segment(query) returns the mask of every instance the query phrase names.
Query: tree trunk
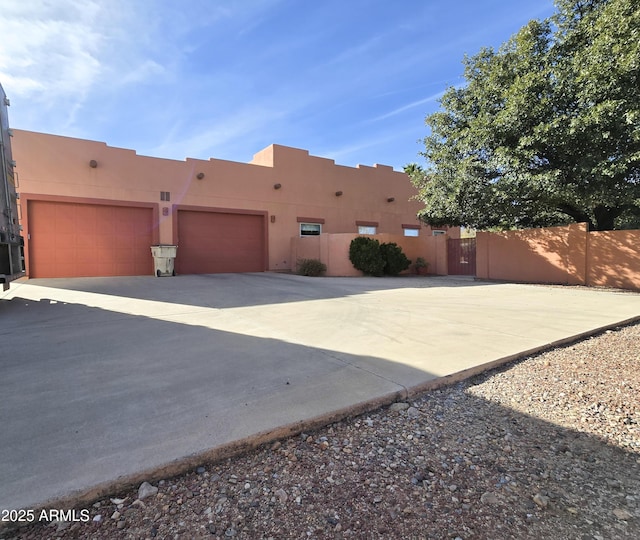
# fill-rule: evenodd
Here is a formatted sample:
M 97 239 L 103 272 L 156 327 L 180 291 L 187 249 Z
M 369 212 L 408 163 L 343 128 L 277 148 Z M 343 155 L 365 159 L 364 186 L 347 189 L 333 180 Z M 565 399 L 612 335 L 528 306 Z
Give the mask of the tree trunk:
M 594 211 L 596 226 L 595 230 L 600 231 L 608 230 L 612 230 L 614 226 L 614 220 L 615 218 L 608 208 L 600 207 L 595 207 Z
M 590 231 L 595 229 L 596 226 L 593 221 L 587 213 L 571 205 L 562 203 L 557 206 L 557 209 L 561 212 L 568 215 L 572 218 L 578 223 L 586 222 Z
M 593 210 L 596 222 L 596 230 L 600 231 L 613 230 L 615 223 L 615 219 L 622 214 L 625 209 L 625 207 L 610 208 L 602 206 L 596 206 Z

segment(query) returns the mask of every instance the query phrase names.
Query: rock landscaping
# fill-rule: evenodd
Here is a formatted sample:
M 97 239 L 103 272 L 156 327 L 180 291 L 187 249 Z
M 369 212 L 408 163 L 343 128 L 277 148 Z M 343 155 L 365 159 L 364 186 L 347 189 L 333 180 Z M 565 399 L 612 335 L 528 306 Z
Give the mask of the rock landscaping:
M 466 381 L 417 396 L 362 416 L 350 418 L 318 430 L 275 442 L 248 453 L 216 463 L 204 463 L 188 474 L 145 484 L 89 504 L 89 522 L 57 522 L 33 525 L 0 536 L 23 539 L 67 538 L 184 539 L 350 538 L 359 539 L 506 539 L 539 538 L 599 540 L 640 538 L 640 324 L 606 332 L 581 342 L 521 360 Z

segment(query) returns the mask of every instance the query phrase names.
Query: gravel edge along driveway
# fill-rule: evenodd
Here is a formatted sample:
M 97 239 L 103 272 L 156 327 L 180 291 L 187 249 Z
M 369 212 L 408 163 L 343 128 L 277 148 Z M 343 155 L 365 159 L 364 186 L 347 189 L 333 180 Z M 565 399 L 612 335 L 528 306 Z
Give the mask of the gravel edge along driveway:
M 0 534 L 5 539 L 82 538 L 164 538 L 171 539 L 194 538 L 416 538 L 439 539 L 530 538 L 583 539 L 640 538 L 640 323 L 611 330 L 577 343 L 517 361 L 458 384 L 425 393 L 410 400 L 268 445 L 222 462 L 204 464 L 187 475 L 162 480 L 146 491 L 137 489 L 111 495 L 81 509 L 89 521 L 54 521 Z

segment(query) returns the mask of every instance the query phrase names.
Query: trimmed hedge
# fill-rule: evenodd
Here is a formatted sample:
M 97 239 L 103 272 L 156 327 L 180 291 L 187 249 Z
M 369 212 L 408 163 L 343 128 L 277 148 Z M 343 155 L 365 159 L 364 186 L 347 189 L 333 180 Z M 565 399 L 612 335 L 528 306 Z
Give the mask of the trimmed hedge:
M 402 249 L 395 243 L 384 243 L 380 245 L 380 250 L 385 263 L 384 269 L 383 271 L 385 275 L 397 275 L 401 272 L 408 269 L 411 264 L 411 262 L 402 251 Z
M 378 276 L 383 275 L 385 262 L 382 257 L 378 240 L 360 236 L 353 239 L 350 245 L 349 254 L 349 258 L 355 268 L 369 275 Z
M 384 243 L 380 244 L 378 240 L 367 237 L 360 236 L 353 239 L 350 245 L 349 254 L 349 258 L 355 268 L 369 275 L 375 276 L 390 275 L 396 275 L 410 267 L 411 262 L 405 255 L 396 243 Z

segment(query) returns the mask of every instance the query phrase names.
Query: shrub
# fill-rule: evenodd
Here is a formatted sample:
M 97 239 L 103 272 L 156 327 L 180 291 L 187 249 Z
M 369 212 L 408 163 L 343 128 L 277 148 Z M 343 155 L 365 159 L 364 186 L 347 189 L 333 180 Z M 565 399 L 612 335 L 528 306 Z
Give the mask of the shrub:
M 417 257 L 415 263 L 415 270 L 417 274 L 422 275 L 427 275 L 428 271 L 429 263 L 425 261 L 426 260 L 422 257 Z
M 415 263 L 415 267 L 418 268 L 428 268 L 429 264 L 430 263 L 427 263 L 423 257 L 417 257 Z
M 358 237 L 352 240 L 349 251 L 349 258 L 355 268 L 367 274 L 375 276 L 388 275 L 396 275 L 410 267 L 411 262 L 405 255 L 400 247 L 395 243 L 386 243 L 380 244 L 378 240 L 366 237 Z
M 380 247 L 382 257 L 385 263 L 383 271 L 385 275 L 397 275 L 401 272 L 409 268 L 411 262 L 402 251 L 402 249 L 395 243 L 383 243 Z
M 385 263 L 380 250 L 380 243 L 375 239 L 360 236 L 353 239 L 350 245 L 349 252 L 349 258 L 355 268 L 367 274 L 375 276 L 380 276 L 383 274 Z
M 325 273 L 327 269 L 326 265 L 317 259 L 299 259 L 297 262 L 297 272 L 299 275 L 315 277 L 321 276 Z

